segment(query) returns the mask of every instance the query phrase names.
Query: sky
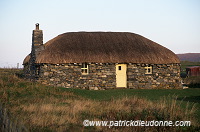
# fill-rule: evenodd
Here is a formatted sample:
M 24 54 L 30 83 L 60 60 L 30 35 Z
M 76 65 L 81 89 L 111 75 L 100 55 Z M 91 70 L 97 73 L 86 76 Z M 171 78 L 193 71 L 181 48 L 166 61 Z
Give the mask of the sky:
M 89 31 L 101 31 L 124 32 L 130 32 L 139 34 L 166 47 L 176 53 L 200 53 L 200 0 L 0 0 L 0 67 L 12 68 L 17 67 L 17 62 L 22 68 L 23 59 L 31 52 L 32 32 L 35 28 L 36 23 L 40 23 L 40 29 L 43 30 L 43 41 L 44 43 L 60 34 L 67 32 Z

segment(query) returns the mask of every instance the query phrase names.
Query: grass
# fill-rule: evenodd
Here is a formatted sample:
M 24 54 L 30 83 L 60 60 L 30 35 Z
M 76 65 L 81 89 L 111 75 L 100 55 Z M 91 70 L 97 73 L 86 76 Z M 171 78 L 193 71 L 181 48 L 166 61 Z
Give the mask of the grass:
M 185 61 L 181 61 L 181 70 L 185 72 L 185 68 L 187 67 L 196 66 L 200 66 L 200 62 L 195 62 Z
M 178 89 L 141 89 L 120 89 L 106 90 L 96 91 L 77 89 L 70 89 L 60 88 L 65 91 L 69 91 L 74 93 L 77 95 L 84 96 L 82 97 L 98 100 L 109 100 L 113 98 L 117 98 L 127 96 L 135 96 L 135 95 L 139 97 L 144 97 L 150 100 L 156 100 L 160 99 L 160 97 L 171 95 L 176 95 L 180 98 L 188 97 L 193 96 L 200 96 L 200 89 L 186 89 L 182 90 Z
M 22 71 L 18 70 L 18 71 L 11 69 L 0 69 L 0 101 L 9 111 L 13 120 L 17 118 L 20 119 L 23 124 L 32 131 L 98 131 L 144 131 L 148 129 L 148 131 L 195 131 L 199 129 L 198 125 L 200 121 L 195 118 L 200 118 L 200 89 L 186 89 L 182 90 L 170 89 L 171 90 L 161 89 L 152 90 L 144 89 L 121 89 L 109 90 L 95 91 L 76 89 L 71 89 L 51 87 L 26 81 L 17 77 L 15 73 Z M 167 120 L 191 120 L 193 127 L 152 127 L 148 128 L 142 127 L 114 127 L 110 129 L 107 127 L 83 127 L 82 123 L 84 119 L 95 120 Z
M 195 104 L 197 109 L 196 113 L 198 118 L 198 122 L 200 123 L 200 88 L 191 88 L 182 90 L 178 89 L 136 89 L 119 89 L 109 90 L 97 91 L 93 91 L 78 89 L 64 89 L 63 87 L 63 91 L 64 90 L 72 92 L 77 95 L 87 98 L 97 100 L 110 100 L 113 98 L 122 98 L 128 96 L 126 97 L 131 97 L 135 96 L 144 98 L 152 101 L 156 101 L 161 99 L 163 97 L 169 96 L 169 95 L 173 96 L 177 96 L 177 103 L 181 103 L 182 101 L 181 107 L 185 107 L 189 101 L 190 105 L 188 106 L 192 107 L 195 102 Z

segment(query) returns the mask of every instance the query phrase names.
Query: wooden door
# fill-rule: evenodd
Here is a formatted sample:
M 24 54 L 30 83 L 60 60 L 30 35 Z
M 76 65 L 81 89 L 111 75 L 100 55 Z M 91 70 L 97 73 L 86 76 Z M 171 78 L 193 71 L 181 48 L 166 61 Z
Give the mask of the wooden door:
M 127 69 L 127 65 L 125 64 L 116 64 L 116 86 L 119 87 L 125 87 L 126 89 L 127 85 L 127 77 L 126 73 Z

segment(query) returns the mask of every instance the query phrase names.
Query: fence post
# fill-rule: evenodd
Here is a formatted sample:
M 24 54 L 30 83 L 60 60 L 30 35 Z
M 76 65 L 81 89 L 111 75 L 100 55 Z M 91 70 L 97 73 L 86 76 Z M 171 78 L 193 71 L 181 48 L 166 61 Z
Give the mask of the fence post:
M 0 102 L 0 131 L 5 132 L 28 132 L 28 129 L 21 123 L 20 122 L 20 121 L 16 119 L 13 121 L 10 120 L 8 112 L 6 108 L 3 108 L 3 106 Z

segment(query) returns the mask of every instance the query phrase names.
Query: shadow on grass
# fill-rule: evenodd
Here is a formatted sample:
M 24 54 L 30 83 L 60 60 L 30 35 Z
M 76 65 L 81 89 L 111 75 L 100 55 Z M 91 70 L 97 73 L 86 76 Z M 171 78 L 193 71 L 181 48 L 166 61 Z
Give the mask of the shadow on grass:
M 200 83 L 192 83 L 187 86 L 190 88 L 200 88 Z
M 190 96 L 188 97 L 180 97 L 176 99 L 179 100 L 188 101 L 191 102 L 196 103 L 200 103 L 200 96 Z
M 200 96 L 190 96 L 186 97 L 179 97 L 176 99 L 182 101 L 183 100 L 185 102 L 195 103 L 196 105 L 195 104 L 196 108 L 196 112 L 194 112 L 198 115 L 196 116 L 197 120 L 197 123 L 198 121 L 200 125 L 200 117 L 199 119 L 200 115 Z

